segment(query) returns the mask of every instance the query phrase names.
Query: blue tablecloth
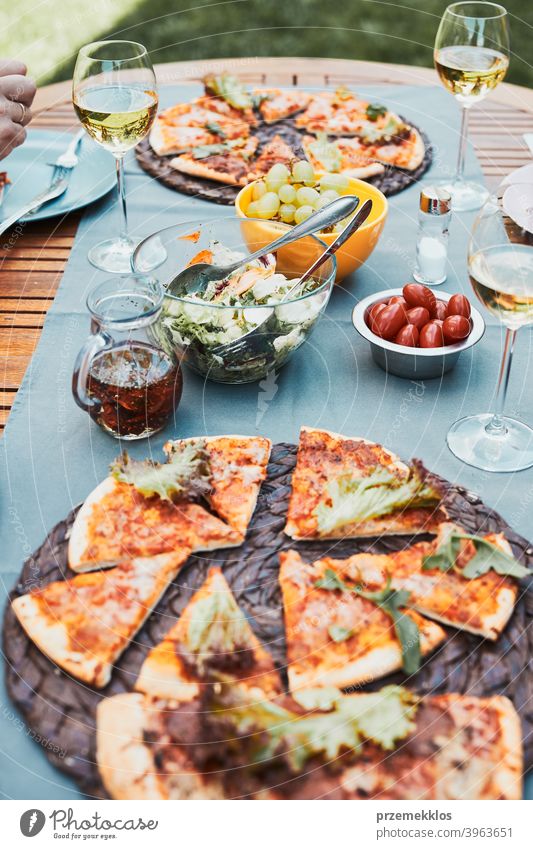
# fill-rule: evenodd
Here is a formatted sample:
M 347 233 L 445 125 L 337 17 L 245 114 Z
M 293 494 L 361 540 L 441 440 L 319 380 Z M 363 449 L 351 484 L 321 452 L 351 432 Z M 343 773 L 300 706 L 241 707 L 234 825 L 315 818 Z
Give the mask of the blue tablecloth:
M 503 332 L 495 320 L 487 314 L 487 333 L 480 344 L 462 356 L 457 368 L 443 378 L 423 383 L 388 376 L 372 362 L 367 343 L 356 334 L 350 321 L 351 310 L 357 300 L 377 290 L 400 286 L 412 278 L 419 185 L 391 199 L 389 219 L 377 249 L 363 268 L 334 292 L 326 314 L 309 341 L 268 387 L 215 385 L 188 372 L 176 421 L 151 442 L 131 445 L 131 454 L 144 458 L 150 449 L 158 457 L 162 442 L 170 436 L 235 432 L 268 435 L 273 441 L 296 440 L 303 423 L 376 440 L 407 458 L 420 456 L 431 469 L 480 493 L 487 504 L 496 509 L 521 533 L 532 538 L 533 471 L 498 476 L 480 472 L 457 461 L 446 448 L 445 437 L 449 425 L 460 416 L 490 409 L 502 350 Z M 48 314 L 41 340 L 15 400 L 1 448 L 0 583 L 5 594 L 15 582 L 24 559 L 40 544 L 48 531 L 106 475 L 107 465 L 117 454 L 117 443 L 103 432 L 76 406 L 69 391 L 74 356 L 88 334 L 89 323 L 84 304 L 88 289 L 106 276 L 94 270 L 85 259 L 89 247 L 114 231 L 119 222 L 112 197 L 85 213 L 53 307 Z M 0 748 L 5 765 L 0 772 L 0 793 L 17 799 L 76 798 L 79 794 L 72 782 L 49 765 L 42 750 L 30 738 L 2 688 L 0 692 Z M 454 101 L 440 87 L 367 87 L 361 92 L 383 101 L 425 130 L 435 146 L 435 160 L 427 181 L 453 173 L 458 143 L 459 115 Z M 132 233 L 140 237 L 171 223 L 233 214 L 231 208 L 219 207 L 172 192 L 143 173 L 130 156 L 126 173 Z M 525 329 L 519 335 L 508 403 L 508 412 L 533 423 L 533 397 L 527 375 L 533 336 Z M 470 293 L 464 257 L 474 214 L 455 215 L 451 229 L 450 268 L 445 291 Z M 194 95 L 197 87 L 190 85 L 163 89 L 163 106 Z M 480 167 L 471 151 L 467 163 L 468 177 L 481 179 Z

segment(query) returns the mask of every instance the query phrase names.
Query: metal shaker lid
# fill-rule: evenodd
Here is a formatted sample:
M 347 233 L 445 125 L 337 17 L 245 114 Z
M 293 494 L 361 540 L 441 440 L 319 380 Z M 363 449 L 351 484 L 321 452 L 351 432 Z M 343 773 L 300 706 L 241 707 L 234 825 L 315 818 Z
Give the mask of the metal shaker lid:
M 422 211 L 429 214 L 436 215 L 440 215 L 448 213 L 451 209 L 451 195 L 446 189 L 435 186 L 426 186 L 421 191 L 419 204 Z

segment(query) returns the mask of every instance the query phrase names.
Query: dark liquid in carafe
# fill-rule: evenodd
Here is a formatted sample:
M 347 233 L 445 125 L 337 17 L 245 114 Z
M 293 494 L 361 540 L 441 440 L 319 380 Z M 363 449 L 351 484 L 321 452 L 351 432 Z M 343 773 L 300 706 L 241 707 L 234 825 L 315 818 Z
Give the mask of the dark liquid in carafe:
M 90 367 L 87 385 L 88 395 L 100 403 L 91 413 L 92 418 L 105 428 L 122 437 L 132 437 L 155 432 L 164 426 L 179 402 L 182 390 L 182 379 L 180 367 L 160 349 L 145 343 L 127 342 L 113 347 L 95 356 Z

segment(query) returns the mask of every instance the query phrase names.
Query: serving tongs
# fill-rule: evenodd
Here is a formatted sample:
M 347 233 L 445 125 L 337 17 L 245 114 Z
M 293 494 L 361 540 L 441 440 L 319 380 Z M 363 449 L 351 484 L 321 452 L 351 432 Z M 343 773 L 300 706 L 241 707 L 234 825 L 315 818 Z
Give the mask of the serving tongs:
M 272 305 L 272 312 L 267 315 L 264 320 L 242 336 L 230 343 L 214 347 L 209 350 L 210 354 L 224 359 L 237 357 L 254 353 L 257 347 L 257 343 L 261 343 L 264 348 L 266 328 L 272 314 L 276 308 L 285 304 L 299 291 L 322 265 L 359 229 L 369 216 L 372 209 L 372 201 L 367 199 L 356 214 L 335 239 L 288 291 L 279 302 Z
M 260 258 L 304 237 L 327 229 L 352 214 L 357 208 L 359 204 L 359 198 L 354 195 L 345 195 L 334 200 L 307 218 L 304 222 L 291 228 L 281 236 L 268 245 L 262 247 L 248 256 L 229 265 L 219 266 L 203 262 L 194 264 L 186 268 L 170 281 L 166 287 L 166 294 L 173 296 L 182 297 L 193 294 L 201 295 L 212 281 L 222 281 L 228 278 L 233 272 L 252 261 Z

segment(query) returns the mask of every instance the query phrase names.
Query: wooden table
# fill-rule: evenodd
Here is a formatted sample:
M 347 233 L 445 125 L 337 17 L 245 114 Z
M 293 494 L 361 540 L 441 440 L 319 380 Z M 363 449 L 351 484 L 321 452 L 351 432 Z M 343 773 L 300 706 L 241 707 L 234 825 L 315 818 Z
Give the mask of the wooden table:
M 73 213 L 63 218 L 24 226 L 21 235 L 7 233 L 2 238 L 2 247 L 9 243 L 9 250 L 0 247 L 0 428 L 4 427 L 16 393 L 40 335 L 46 313 L 51 304 L 75 237 L 81 214 Z M 438 82 L 435 70 L 398 65 L 341 60 L 292 58 L 275 59 L 253 58 L 165 64 L 155 68 L 161 85 L 201 79 L 205 73 L 227 69 L 252 84 L 283 86 L 353 86 L 374 83 L 429 85 Z M 533 91 L 503 83 L 487 100 L 471 111 L 470 135 L 489 185 L 495 185 L 507 173 L 532 159 L 522 137 L 523 132 L 533 132 Z M 37 113 L 32 126 L 60 130 L 77 128 L 77 122 L 70 103 L 70 82 L 45 87 L 38 92 L 34 109 Z

